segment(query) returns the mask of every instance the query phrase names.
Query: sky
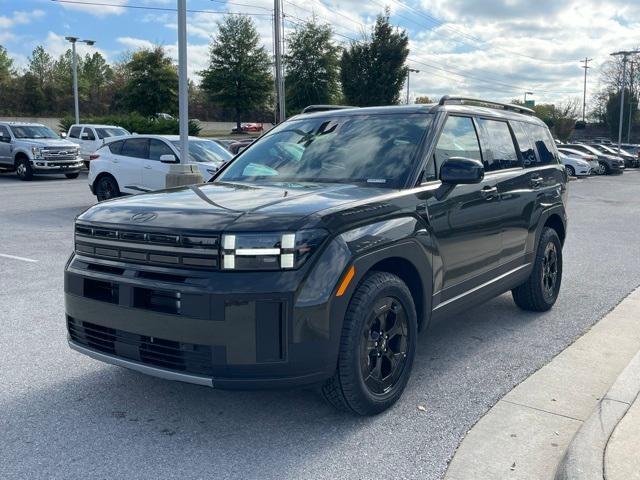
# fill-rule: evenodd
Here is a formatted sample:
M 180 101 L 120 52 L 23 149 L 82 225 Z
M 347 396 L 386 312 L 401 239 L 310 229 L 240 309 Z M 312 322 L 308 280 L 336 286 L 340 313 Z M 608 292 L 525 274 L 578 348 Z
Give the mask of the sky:
M 582 97 L 584 71 L 579 60 L 590 57 L 588 89 L 592 93 L 599 87 L 599 68 L 609 59 L 612 52 L 640 46 L 640 0 L 283 0 L 286 33 L 313 15 L 334 27 L 336 43 L 347 44 L 364 36 L 386 5 L 390 10 L 392 23 L 408 31 L 410 42 L 409 67 L 420 71 L 411 74 L 410 97 L 425 96 L 436 98 L 446 94 L 457 94 L 503 101 L 523 98 L 525 90 L 534 93 L 528 97 L 540 103 L 558 103 Z M 40 44 L 56 57 L 69 47 L 64 37 L 70 35 L 96 41 L 93 47 L 80 45 L 80 53 L 98 50 L 111 62 L 119 61 L 127 51 L 156 44 L 164 45 L 171 57 L 177 58 L 176 0 L 0 0 L 0 44 L 7 48 L 17 67 L 24 67 L 33 49 Z M 251 13 L 266 49 L 273 52 L 272 18 L 273 0 L 188 0 L 188 64 L 190 77 L 195 79 L 208 62 L 209 42 L 225 12 Z

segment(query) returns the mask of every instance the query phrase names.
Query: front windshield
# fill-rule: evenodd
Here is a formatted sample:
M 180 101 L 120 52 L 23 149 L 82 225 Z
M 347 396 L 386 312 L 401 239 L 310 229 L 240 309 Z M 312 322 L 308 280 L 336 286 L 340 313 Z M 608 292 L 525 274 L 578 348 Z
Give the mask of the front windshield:
M 40 125 L 25 125 L 17 126 L 13 125 L 15 126 L 10 126 L 15 138 L 30 139 L 58 139 L 59 137 L 55 132 L 48 127 Z
M 99 139 L 103 139 L 111 137 L 129 135 L 129 132 L 122 128 L 114 127 L 96 127 L 96 133 Z
M 418 146 L 431 122 L 432 114 L 377 114 L 302 118 L 286 122 L 277 127 L 239 156 L 223 173 L 219 179 L 223 181 L 262 182 L 309 182 L 362 183 L 381 187 L 398 188 L 404 183 L 410 172 Z
M 196 162 L 215 163 L 220 164 L 229 161 L 233 156 L 230 152 L 215 142 L 210 140 L 189 140 L 189 154 L 191 160 Z M 179 141 L 174 141 L 172 142 L 179 152 L 180 146 Z

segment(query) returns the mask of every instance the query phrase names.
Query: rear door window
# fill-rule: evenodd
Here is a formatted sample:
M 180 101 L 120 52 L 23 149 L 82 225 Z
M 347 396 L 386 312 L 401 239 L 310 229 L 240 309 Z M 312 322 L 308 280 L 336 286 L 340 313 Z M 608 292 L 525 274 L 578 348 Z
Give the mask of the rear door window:
M 517 154 L 509 124 L 505 121 L 486 119 L 478 119 L 484 154 L 483 161 L 486 172 L 522 167 L 522 164 Z
M 75 127 L 73 127 L 70 129 L 68 137 L 73 138 L 80 138 L 82 128 L 77 126 Z
M 526 131 L 529 125 L 518 121 L 513 121 L 511 124 L 513 129 L 523 163 L 525 168 L 535 166 L 537 162 L 534 143 L 529 136 Z
M 160 140 L 154 139 L 150 139 L 149 144 L 149 154 L 148 158 L 151 160 L 160 160 L 161 155 L 173 155 L 175 158 L 175 154 L 171 148 L 164 142 Z
M 148 139 L 142 138 L 135 138 L 133 139 L 129 139 L 125 141 L 121 151 L 119 155 L 131 157 L 146 159 L 147 157 L 148 143 Z
M 480 146 L 473 121 L 470 117 L 454 116 L 449 116 L 446 121 L 437 143 L 433 159 L 429 162 L 422 181 L 428 181 L 437 180 L 441 165 L 450 158 L 455 157 L 461 157 L 474 159 L 482 161 Z

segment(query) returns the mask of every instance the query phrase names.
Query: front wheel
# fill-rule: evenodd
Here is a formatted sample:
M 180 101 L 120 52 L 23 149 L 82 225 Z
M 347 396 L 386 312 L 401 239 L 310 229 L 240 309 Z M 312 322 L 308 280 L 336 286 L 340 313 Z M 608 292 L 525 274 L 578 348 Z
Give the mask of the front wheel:
M 606 174 L 606 167 L 604 163 L 600 162 L 599 161 L 598 167 L 596 170 L 596 174 L 598 175 L 602 175 Z
M 21 158 L 17 161 L 16 170 L 16 174 L 18 178 L 24 181 L 30 181 L 33 177 L 33 171 L 31 166 L 31 162 L 26 158 Z
M 545 227 L 542 232 L 536 254 L 532 272 L 525 283 L 512 290 L 512 296 L 517 306 L 524 310 L 533 311 L 547 311 L 555 304 L 560 290 L 562 275 L 562 246 L 557 233 L 554 229 Z
M 569 165 L 567 165 L 566 168 L 569 176 L 574 177 L 576 176 L 574 167 Z
M 352 297 L 344 321 L 337 368 L 334 376 L 322 386 L 322 393 L 326 400 L 336 408 L 360 415 L 374 415 L 386 410 L 398 400 L 408 382 L 416 350 L 417 318 L 413 300 L 407 285 L 398 276 L 385 272 L 372 272 L 366 276 Z
M 105 175 L 100 178 L 96 183 L 95 187 L 95 191 L 98 201 L 103 201 L 118 197 L 120 194 L 118 186 L 116 181 L 112 176 Z

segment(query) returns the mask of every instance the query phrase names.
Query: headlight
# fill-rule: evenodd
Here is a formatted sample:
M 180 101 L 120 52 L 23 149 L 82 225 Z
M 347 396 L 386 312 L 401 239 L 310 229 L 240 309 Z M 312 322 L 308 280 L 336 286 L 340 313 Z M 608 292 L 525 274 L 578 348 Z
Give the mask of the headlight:
M 222 236 L 222 266 L 224 270 L 289 270 L 299 268 L 317 250 L 328 233 L 323 230 L 304 230 L 294 233 L 272 233 L 226 234 Z
M 42 157 L 42 149 L 39 147 L 32 147 L 32 152 L 35 158 L 40 158 Z

